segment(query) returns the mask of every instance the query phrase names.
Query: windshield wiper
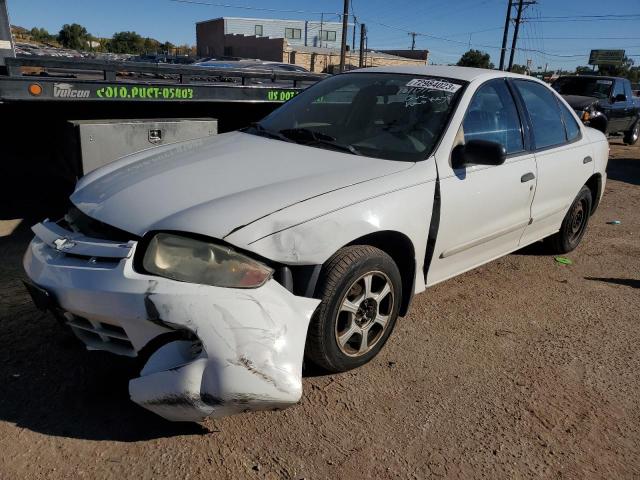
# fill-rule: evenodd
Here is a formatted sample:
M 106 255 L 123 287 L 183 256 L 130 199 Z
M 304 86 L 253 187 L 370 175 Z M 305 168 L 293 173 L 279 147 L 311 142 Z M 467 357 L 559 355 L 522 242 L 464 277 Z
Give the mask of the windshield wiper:
M 264 136 L 288 142 L 292 142 L 293 140 L 278 132 L 266 128 L 258 122 L 253 122 L 255 123 L 251 123 L 249 128 L 252 128 L 261 135 Z
M 331 147 L 335 149 L 356 155 L 362 155 L 353 145 L 337 143 L 335 138 L 329 135 L 311 130 L 306 128 L 293 128 L 280 130 L 278 133 L 295 142 L 309 145 L 310 144 L 314 144 Z

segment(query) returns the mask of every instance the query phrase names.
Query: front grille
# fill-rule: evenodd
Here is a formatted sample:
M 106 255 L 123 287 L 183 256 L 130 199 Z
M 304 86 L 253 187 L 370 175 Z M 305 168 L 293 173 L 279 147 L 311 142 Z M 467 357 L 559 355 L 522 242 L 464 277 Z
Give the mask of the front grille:
M 91 320 L 66 312 L 64 316 L 68 324 L 78 338 L 86 344 L 89 349 L 102 350 L 125 356 L 136 356 L 135 350 L 124 329 L 119 326 Z
M 80 233 L 88 237 L 98 239 L 116 241 L 125 243 L 131 240 L 138 240 L 137 236 L 112 226 L 90 217 L 81 211 L 77 207 L 72 206 L 64 217 L 57 223 L 62 227 L 71 231 Z

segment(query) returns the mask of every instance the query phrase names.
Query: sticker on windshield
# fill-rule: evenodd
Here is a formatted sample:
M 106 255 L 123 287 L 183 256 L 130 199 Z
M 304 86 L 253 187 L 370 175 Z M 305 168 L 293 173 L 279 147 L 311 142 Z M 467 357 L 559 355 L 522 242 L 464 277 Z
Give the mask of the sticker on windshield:
M 435 80 L 427 79 L 413 79 L 405 85 L 408 87 L 412 87 L 416 88 L 436 90 L 454 93 L 461 88 L 461 85 L 456 84 L 444 81 Z
M 597 80 L 597 84 L 610 85 L 613 83 L 612 80 Z

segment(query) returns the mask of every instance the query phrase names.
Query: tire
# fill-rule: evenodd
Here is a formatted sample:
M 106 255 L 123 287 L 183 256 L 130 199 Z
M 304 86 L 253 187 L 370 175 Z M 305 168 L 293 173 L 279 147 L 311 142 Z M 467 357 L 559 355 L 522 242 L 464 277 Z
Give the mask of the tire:
M 343 372 L 360 366 L 370 361 L 381 350 L 395 326 L 402 297 L 402 285 L 400 273 L 397 266 L 390 256 L 378 248 L 360 245 L 344 247 L 333 255 L 324 265 L 321 271 L 317 292 L 321 301 L 312 318 L 309 327 L 305 349 L 306 360 L 327 372 L 334 373 Z
M 636 120 L 636 121 L 633 125 L 629 131 L 625 132 L 623 142 L 628 145 L 633 145 L 637 143 L 638 139 L 640 136 L 640 120 Z
M 547 243 L 552 253 L 557 254 L 568 253 L 576 248 L 585 234 L 592 209 L 593 201 L 590 189 L 584 185 L 569 209 L 562 223 L 559 231 L 547 239 Z

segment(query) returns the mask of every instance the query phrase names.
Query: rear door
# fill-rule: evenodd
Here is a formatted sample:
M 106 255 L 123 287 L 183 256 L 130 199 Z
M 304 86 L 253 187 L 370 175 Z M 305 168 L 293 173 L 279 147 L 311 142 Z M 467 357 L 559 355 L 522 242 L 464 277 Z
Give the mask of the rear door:
M 474 165 L 453 169 L 450 159 L 438 159 L 440 194 L 441 200 L 438 233 L 426 282 L 431 285 L 515 250 L 529 220 L 536 179 L 536 168 L 534 155 L 526 149 L 523 126 L 510 89 L 505 79 L 494 79 L 482 84 L 474 93 L 453 146 L 475 139 L 486 140 L 501 143 L 507 151 L 507 158 L 504 164 L 495 166 Z
M 581 128 L 574 116 L 553 91 L 541 83 L 520 79 L 512 81 L 526 110 L 531 128 L 531 140 L 537 166 L 537 183 L 531 211 L 531 222 L 520 241 L 520 245 L 525 245 L 549 235 L 559 230 L 562 221 L 571 204 L 581 188 L 593 173 L 594 164 L 591 147 L 583 137 Z

